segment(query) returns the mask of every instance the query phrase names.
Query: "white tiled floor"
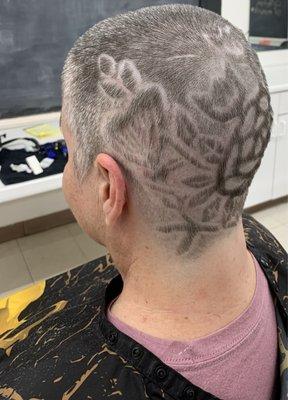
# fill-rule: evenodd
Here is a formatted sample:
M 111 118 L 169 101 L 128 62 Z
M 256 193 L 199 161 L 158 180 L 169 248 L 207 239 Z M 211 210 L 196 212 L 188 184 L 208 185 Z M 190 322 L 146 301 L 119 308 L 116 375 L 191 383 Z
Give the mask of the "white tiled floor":
M 73 223 L 51 229 L 47 231 L 25 237 L 0 244 L 0 295 L 1 297 L 18 288 L 26 286 L 34 282 L 54 276 L 60 273 L 106 254 L 106 248 L 90 239 L 85 233 L 83 233 L 77 223 Z
M 32 235 L 0 244 L 0 295 L 1 297 L 18 288 L 23 287 L 36 281 L 53 276 L 91 260 L 97 258 L 106 253 L 105 247 L 96 243 L 85 234 L 76 223 L 72 223 L 48 231 Z M 281 204 L 252 214 L 255 219 L 256 219 L 272 232 L 287 251 L 288 249 L 288 203 Z

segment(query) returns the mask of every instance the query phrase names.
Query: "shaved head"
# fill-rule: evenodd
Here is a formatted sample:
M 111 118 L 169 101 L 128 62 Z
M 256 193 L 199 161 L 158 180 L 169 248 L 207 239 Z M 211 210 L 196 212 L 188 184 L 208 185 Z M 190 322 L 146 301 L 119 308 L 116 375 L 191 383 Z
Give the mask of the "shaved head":
M 182 257 L 198 257 L 204 249 L 221 236 L 227 235 L 239 221 L 250 184 L 259 166 L 270 136 L 272 113 L 266 81 L 256 53 L 252 50 L 243 33 L 217 14 L 200 8 L 186 5 L 166 5 L 144 8 L 104 20 L 95 25 L 77 40 L 68 54 L 62 73 L 63 109 L 67 123 L 77 143 L 73 157 L 78 178 L 81 182 L 88 173 L 98 153 L 107 153 L 115 159 L 123 171 L 131 197 L 139 209 L 139 217 L 151 227 L 151 235 Z

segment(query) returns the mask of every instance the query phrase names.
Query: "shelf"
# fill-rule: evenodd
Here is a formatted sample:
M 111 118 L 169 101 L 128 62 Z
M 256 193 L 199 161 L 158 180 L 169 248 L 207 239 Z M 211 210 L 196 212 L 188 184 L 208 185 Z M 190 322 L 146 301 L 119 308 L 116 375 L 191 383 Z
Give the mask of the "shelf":
M 4 185 L 0 180 L 0 204 L 19 199 L 59 189 L 62 187 L 62 179 L 63 173 L 61 173 L 45 177 L 41 177 L 32 180 L 10 185 Z M 2 120 L 1 122 L 0 128 L 0 134 L 5 133 L 9 134 L 9 139 L 20 137 L 34 137 L 23 130 L 30 126 L 48 123 L 56 127 L 59 127 L 59 113 L 51 113 L 51 115 L 46 114 L 44 118 L 40 119 L 38 115 L 36 120 L 30 119 L 33 117 L 23 117 L 21 120 L 17 117 L 13 128 L 12 129 L 11 120 L 7 120 L 6 126 Z M 61 139 L 63 139 L 62 133 L 61 135 L 37 140 L 42 144 Z
M 62 179 L 63 173 L 59 173 L 61 174 L 57 174 L 41 178 L 15 184 L 9 185 L 3 185 L 0 181 L 0 204 L 18 199 L 27 197 L 59 189 L 61 189 L 62 185 Z

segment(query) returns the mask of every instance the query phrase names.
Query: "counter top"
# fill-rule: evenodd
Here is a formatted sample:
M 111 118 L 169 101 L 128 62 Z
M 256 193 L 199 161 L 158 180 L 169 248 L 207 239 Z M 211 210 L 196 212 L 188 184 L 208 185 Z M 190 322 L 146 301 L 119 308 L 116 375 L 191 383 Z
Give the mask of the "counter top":
M 283 91 L 287 91 L 288 89 L 288 56 L 287 59 L 287 64 L 285 65 L 277 65 L 266 67 L 264 70 L 266 77 L 270 93 L 280 92 Z
M 44 177 L 43 177 L 15 184 L 8 185 L 4 185 L 0 179 L 0 204 L 14 200 L 47 192 L 54 190 L 60 189 L 62 185 L 62 173 Z M 9 139 L 20 137 L 35 137 L 25 132 L 24 128 L 35 125 L 48 123 L 56 127 L 60 126 L 59 125 L 59 114 L 57 112 L 57 116 L 52 120 L 50 118 L 41 120 L 38 124 L 38 122 L 31 123 L 27 122 L 23 122 L 23 126 L 19 127 L 12 128 L 6 129 L 0 129 L 0 134 L 5 133 L 9 134 Z M 53 141 L 63 139 L 63 135 L 55 136 L 45 139 L 37 139 L 42 144 Z M 25 116 L 22 120 L 25 121 Z

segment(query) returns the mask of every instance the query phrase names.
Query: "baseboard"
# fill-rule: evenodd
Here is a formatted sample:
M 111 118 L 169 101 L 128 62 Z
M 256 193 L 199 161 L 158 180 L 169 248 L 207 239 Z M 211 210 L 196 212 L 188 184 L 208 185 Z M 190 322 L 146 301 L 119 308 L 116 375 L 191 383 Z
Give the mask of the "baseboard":
M 283 196 L 283 197 L 261 203 L 254 206 L 248 207 L 244 209 L 244 212 L 249 214 L 252 213 L 266 209 L 277 205 L 283 203 L 287 202 L 287 207 L 288 205 L 288 194 L 287 196 Z
M 2 243 L 14 239 L 40 232 L 59 226 L 64 225 L 71 222 L 75 222 L 75 218 L 72 213 L 71 210 L 67 209 L 62 211 L 39 217 L 0 228 L 0 243 Z

